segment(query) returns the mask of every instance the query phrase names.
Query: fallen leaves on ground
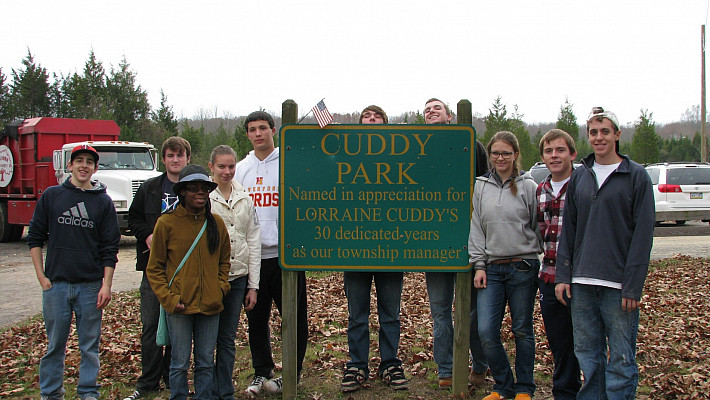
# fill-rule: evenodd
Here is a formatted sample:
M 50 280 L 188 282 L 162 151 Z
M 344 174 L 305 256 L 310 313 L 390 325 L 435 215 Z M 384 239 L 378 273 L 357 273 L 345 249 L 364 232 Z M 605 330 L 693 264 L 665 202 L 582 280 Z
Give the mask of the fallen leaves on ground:
M 710 260 L 680 256 L 652 263 L 641 306 L 637 359 L 640 375 L 640 386 L 646 390 L 637 397 L 656 399 L 710 399 L 710 292 Z M 347 318 L 347 303 L 343 292 L 342 273 L 310 275 L 307 280 L 309 301 L 309 341 L 317 351 L 304 367 L 304 379 L 330 380 L 327 384 L 338 388 L 340 375 L 332 372 L 342 370 L 348 354 L 346 336 Z M 101 365 L 100 381 L 109 391 L 107 398 L 118 398 L 120 393 L 111 389 L 112 383 L 119 382 L 132 387 L 140 374 L 140 307 L 137 291 L 116 294 L 104 314 L 100 355 Z M 425 366 L 432 364 L 432 326 L 423 273 L 406 273 L 402 298 L 400 355 L 407 373 L 413 377 L 412 382 L 423 386 L 429 381 L 420 377 L 435 373 Z M 0 397 L 20 398 L 30 388 L 36 391 L 38 387 L 37 367 L 46 350 L 46 337 L 42 320 L 38 319 L 32 322 L 15 326 L 0 334 Z M 535 322 L 536 342 L 536 376 L 552 376 L 553 366 L 538 307 L 536 306 Z M 67 351 L 65 380 L 76 383 L 80 357 L 73 329 Z M 247 347 L 246 318 L 242 317 L 237 342 L 240 347 Z M 507 313 L 502 332 L 504 342 L 511 343 L 510 318 Z M 542 383 L 535 396 L 543 398 L 550 393 L 549 383 Z M 248 361 L 238 362 L 234 373 L 251 369 Z M 371 361 L 371 378 L 376 377 L 377 351 L 372 351 L 375 356 Z M 415 398 L 430 398 L 425 389 L 411 391 Z M 272 327 L 277 332 L 280 324 L 278 313 L 274 313 Z M 376 315 L 374 284 L 371 299 L 372 313 Z M 325 398 L 319 391 L 306 394 L 313 399 Z M 376 332 L 378 327 L 376 318 L 371 318 L 371 331 Z M 377 349 L 377 335 L 372 335 L 371 349 Z M 280 342 L 275 340 L 274 351 L 280 353 Z

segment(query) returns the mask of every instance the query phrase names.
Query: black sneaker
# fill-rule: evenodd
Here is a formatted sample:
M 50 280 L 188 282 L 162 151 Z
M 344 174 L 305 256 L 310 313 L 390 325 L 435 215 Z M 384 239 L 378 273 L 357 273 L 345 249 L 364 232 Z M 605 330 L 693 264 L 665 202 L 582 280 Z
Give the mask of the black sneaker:
M 347 367 L 344 371 L 341 387 L 341 392 L 350 392 L 358 390 L 361 386 L 367 379 L 367 375 L 365 369 L 359 369 L 356 367 Z
M 408 382 L 406 378 L 403 369 L 397 365 L 393 365 L 380 372 L 380 375 L 384 383 L 394 390 L 408 390 Z

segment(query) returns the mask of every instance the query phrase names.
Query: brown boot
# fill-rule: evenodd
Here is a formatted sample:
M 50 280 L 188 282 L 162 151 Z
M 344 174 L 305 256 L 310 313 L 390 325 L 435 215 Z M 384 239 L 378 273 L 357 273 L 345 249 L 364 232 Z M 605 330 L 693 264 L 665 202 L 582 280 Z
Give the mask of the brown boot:
M 469 384 L 474 386 L 481 385 L 485 383 L 486 379 L 485 379 L 488 372 L 488 371 L 480 373 L 480 372 L 471 371 L 468 378 Z

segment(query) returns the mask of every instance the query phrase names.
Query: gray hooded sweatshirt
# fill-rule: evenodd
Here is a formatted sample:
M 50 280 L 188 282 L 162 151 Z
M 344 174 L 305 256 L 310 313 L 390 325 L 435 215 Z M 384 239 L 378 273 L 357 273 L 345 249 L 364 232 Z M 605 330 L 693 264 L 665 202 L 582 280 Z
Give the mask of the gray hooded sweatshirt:
M 542 250 L 542 240 L 537 221 L 537 207 L 536 191 L 537 185 L 528 173 L 522 174 L 514 178 L 517 186 L 517 194 L 513 195 L 510 189 L 510 178 L 503 183 L 496 172 L 492 172 L 483 176 L 476 178 L 473 197 L 473 207 L 468 244 L 469 260 L 479 270 L 492 261 L 501 259 L 512 258 L 535 259 Z

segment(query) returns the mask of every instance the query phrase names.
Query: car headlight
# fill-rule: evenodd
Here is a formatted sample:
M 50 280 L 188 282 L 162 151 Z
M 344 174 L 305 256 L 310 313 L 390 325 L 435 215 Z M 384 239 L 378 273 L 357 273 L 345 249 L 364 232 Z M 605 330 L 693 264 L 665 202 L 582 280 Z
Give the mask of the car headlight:
M 114 207 L 117 209 L 124 208 L 128 207 L 127 206 L 127 201 L 125 200 L 113 200 Z

